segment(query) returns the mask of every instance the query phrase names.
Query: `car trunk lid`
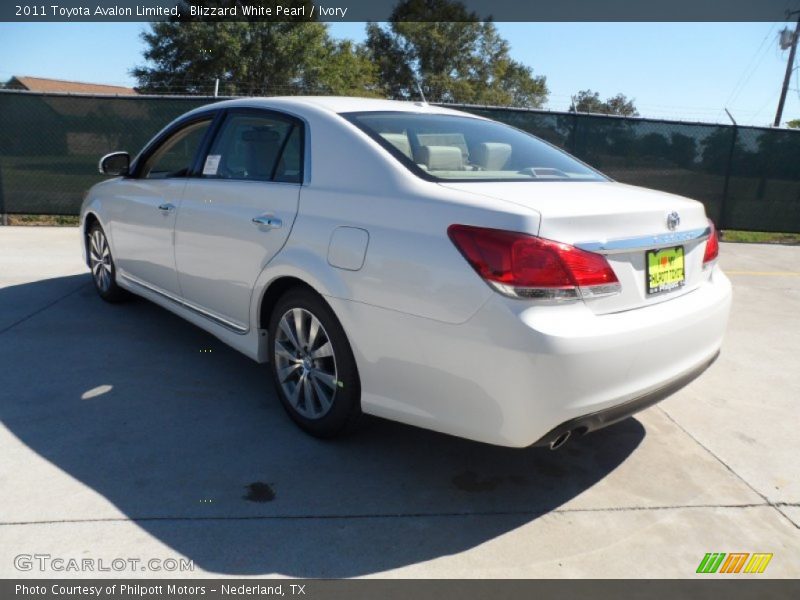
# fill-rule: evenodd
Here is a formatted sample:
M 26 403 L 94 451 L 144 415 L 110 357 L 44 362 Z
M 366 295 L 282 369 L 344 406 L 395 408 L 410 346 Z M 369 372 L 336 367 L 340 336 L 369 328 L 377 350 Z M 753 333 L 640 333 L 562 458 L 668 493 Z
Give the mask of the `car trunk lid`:
M 539 232 L 529 232 L 544 238 L 562 242 L 605 255 L 621 285 L 621 292 L 610 296 L 588 299 L 587 304 L 597 315 L 634 309 L 679 297 L 697 288 L 707 276 L 703 269 L 704 236 L 708 223 L 702 203 L 675 195 L 612 182 L 454 182 L 441 184 L 447 187 L 522 205 L 537 211 L 541 215 Z M 682 247 L 685 277 L 682 284 L 656 293 L 648 293 L 647 251 Z M 650 258 L 651 264 L 679 260 L 675 253 L 666 252 Z M 678 224 L 669 216 L 677 214 Z

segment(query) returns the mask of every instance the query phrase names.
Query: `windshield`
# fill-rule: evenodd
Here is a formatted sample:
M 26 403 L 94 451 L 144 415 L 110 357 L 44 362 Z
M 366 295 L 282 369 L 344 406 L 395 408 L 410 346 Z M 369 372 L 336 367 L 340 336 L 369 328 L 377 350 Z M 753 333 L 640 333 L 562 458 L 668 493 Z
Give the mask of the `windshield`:
M 342 115 L 376 140 L 415 174 L 430 180 L 463 181 L 551 181 L 555 180 L 606 181 L 605 177 L 571 156 L 538 138 L 512 127 L 489 120 L 459 116 L 397 112 L 361 112 Z

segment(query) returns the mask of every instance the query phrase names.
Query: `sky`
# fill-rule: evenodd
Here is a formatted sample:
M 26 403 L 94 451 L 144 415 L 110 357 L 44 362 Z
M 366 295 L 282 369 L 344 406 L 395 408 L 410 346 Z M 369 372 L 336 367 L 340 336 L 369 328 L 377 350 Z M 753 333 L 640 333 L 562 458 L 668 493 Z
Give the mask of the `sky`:
M 546 109 L 567 110 L 572 95 L 589 87 L 605 98 L 620 93 L 634 99 L 641 116 L 710 122 L 728 123 L 725 106 L 740 125 L 772 125 L 789 53 L 778 48 L 777 33 L 790 23 L 496 23 L 499 33 L 509 42 L 513 58 L 531 67 L 536 75 L 545 75 L 550 94 Z M 0 81 L 17 74 L 109 84 L 134 85 L 129 70 L 143 61 L 140 34 L 148 25 L 140 23 L 0 23 Z M 800 70 L 796 70 L 788 92 L 783 121 L 800 117 Z M 331 36 L 364 41 L 364 23 L 331 23 Z

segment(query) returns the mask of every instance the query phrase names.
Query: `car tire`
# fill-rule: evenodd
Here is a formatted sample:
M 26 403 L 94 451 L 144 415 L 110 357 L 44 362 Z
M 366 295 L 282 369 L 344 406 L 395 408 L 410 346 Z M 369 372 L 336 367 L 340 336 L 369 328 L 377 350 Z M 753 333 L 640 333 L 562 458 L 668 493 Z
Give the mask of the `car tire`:
M 353 353 L 343 328 L 329 305 L 317 294 L 309 289 L 295 288 L 288 291 L 277 301 L 270 318 L 269 363 L 276 389 L 282 404 L 293 421 L 306 432 L 319 438 L 331 438 L 351 432 L 357 427 L 361 417 L 360 382 Z
M 116 303 L 126 300 L 129 296 L 128 292 L 118 286 L 116 280 L 116 270 L 108 241 L 103 229 L 98 222 L 94 222 L 88 230 L 86 241 L 87 256 L 93 282 L 98 295 L 104 300 L 111 303 Z

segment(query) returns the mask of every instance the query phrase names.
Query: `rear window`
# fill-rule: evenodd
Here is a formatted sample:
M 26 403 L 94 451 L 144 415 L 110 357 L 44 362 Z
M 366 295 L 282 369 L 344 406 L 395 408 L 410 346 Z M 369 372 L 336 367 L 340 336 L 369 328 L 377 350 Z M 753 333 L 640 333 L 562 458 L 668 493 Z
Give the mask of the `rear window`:
M 342 115 L 377 141 L 410 170 L 419 176 L 429 180 L 458 181 L 547 181 L 560 180 L 605 181 L 604 176 L 562 151 L 536 137 L 509 126 L 492 121 L 460 116 L 394 112 L 361 112 Z

